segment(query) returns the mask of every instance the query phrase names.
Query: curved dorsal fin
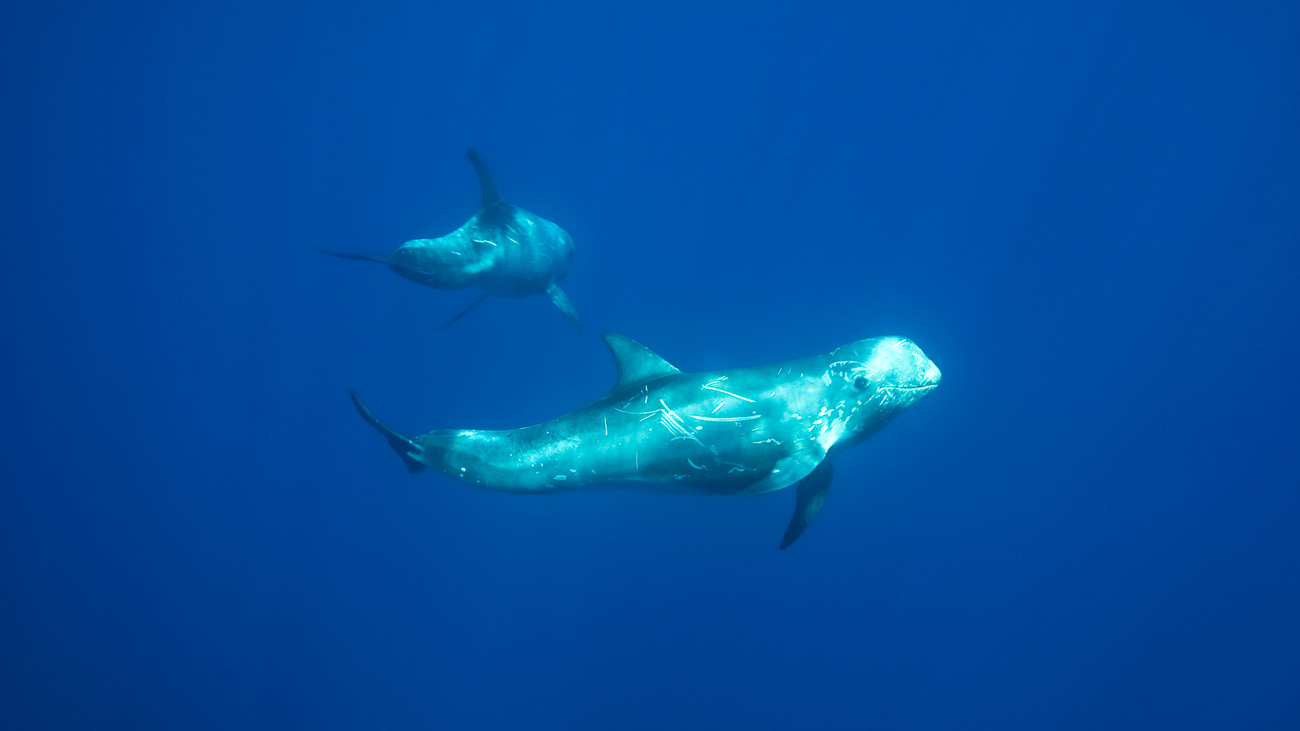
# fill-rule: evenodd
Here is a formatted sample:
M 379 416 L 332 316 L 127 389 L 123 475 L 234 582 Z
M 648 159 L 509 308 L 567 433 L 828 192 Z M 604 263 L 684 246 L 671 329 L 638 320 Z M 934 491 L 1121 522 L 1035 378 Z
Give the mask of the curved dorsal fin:
M 485 209 L 502 200 L 491 174 L 481 156 L 474 149 L 469 149 L 466 153 L 478 176 L 481 189 L 481 207 Z
M 609 348 L 616 362 L 618 378 L 614 391 L 641 384 L 660 377 L 681 373 L 678 369 L 641 344 L 627 337 L 613 333 L 607 333 L 601 337 Z

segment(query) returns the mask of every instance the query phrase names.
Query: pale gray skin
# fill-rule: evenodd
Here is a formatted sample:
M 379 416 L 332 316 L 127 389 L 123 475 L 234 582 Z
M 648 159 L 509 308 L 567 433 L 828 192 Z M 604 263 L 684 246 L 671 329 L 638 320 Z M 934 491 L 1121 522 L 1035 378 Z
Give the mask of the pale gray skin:
M 461 227 L 441 238 L 409 240 L 389 255 L 324 252 L 340 257 L 385 263 L 401 276 L 426 286 L 450 290 L 474 287 L 483 290 L 476 300 L 441 327 L 448 327 L 490 296 L 523 297 L 545 293 L 576 329 L 580 329 L 580 321 L 572 303 L 557 283 L 567 274 L 573 254 L 573 244 L 570 235 L 556 224 L 508 203 L 502 199 L 482 158 L 472 149 L 467 154 L 479 177 L 482 196 L 481 209 Z
M 386 436 L 413 473 L 428 466 L 479 487 L 512 492 L 541 493 L 626 486 L 678 492 L 757 495 L 799 484 L 796 510 L 780 547 L 787 548 L 819 512 L 830 487 L 833 459 L 839 452 L 870 437 L 939 384 L 941 372 L 912 341 L 894 336 L 860 340 L 823 355 L 766 366 L 685 374 L 630 338 L 609 334 L 604 337 L 620 370 L 617 384 L 607 396 L 544 424 L 513 430 L 437 430 L 409 439 L 377 420 L 353 392 L 352 399 L 364 418 Z

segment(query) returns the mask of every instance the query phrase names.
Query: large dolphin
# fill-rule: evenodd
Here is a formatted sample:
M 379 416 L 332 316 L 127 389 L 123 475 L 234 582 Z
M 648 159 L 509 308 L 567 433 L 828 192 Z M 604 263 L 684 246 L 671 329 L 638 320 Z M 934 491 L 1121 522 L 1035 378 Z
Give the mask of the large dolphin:
M 344 253 L 320 250 L 334 256 L 384 263 L 402 276 L 423 285 L 441 289 L 482 288 L 479 297 L 442 326 L 448 327 L 490 296 L 521 297 L 546 293 L 576 330 L 581 328 L 579 318 L 570 300 L 557 284 L 567 273 L 573 253 L 572 239 L 561 227 L 503 200 L 485 163 L 475 150 L 467 150 L 467 156 L 477 172 L 481 189 L 481 209 L 461 227 L 441 238 L 409 240 L 391 254 Z
M 603 336 L 616 361 L 619 376 L 612 391 L 597 401 L 543 424 L 514 430 L 437 430 L 409 439 L 379 421 L 353 392 L 349 392 L 360 415 L 386 437 L 413 474 L 428 466 L 476 486 L 509 492 L 538 493 L 569 491 L 627 483 L 658 490 L 758 496 L 798 484 L 795 511 L 779 547 L 784 550 L 800 536 L 821 509 L 831 485 L 834 456 L 873 435 L 904 410 L 938 386 L 941 372 L 912 341 L 894 336 L 860 340 L 823 355 L 766 366 L 685 374 L 642 345 L 619 334 Z

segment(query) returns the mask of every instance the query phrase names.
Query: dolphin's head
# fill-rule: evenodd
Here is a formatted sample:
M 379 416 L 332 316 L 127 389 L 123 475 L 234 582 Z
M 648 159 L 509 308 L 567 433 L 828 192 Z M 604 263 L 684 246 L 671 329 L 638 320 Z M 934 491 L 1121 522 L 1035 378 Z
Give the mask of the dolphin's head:
M 941 379 L 940 371 L 911 340 L 898 337 L 880 337 L 856 342 L 838 349 L 827 357 L 829 362 L 823 380 L 827 387 L 826 409 L 828 448 L 834 443 L 857 443 L 869 437 L 906 409 L 936 388 Z

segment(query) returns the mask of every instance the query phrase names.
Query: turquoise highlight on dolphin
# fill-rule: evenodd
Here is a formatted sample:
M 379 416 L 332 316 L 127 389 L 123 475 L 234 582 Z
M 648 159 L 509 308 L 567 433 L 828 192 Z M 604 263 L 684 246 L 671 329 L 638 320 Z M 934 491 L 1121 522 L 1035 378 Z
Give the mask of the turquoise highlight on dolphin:
M 440 327 L 448 327 L 491 296 L 522 297 L 545 293 L 575 329 L 581 329 L 579 317 L 571 301 L 558 284 L 568 272 L 573 252 L 571 236 L 556 224 L 509 203 L 502 198 L 485 163 L 476 151 L 468 150 L 467 155 L 478 176 L 482 196 L 480 210 L 458 229 L 440 238 L 409 240 L 389 255 L 320 251 L 339 257 L 384 263 L 403 277 L 429 287 L 452 290 L 473 287 L 481 289 L 479 297 Z
M 868 438 L 938 386 L 941 372 L 912 341 L 895 336 L 856 341 L 826 354 L 765 366 L 685 374 L 638 342 L 610 333 L 604 338 L 619 368 L 616 386 L 601 399 L 545 423 L 514 430 L 441 429 L 407 438 L 378 420 L 353 391 L 349 392 L 363 418 L 386 437 L 412 474 L 429 467 L 476 486 L 515 493 L 545 493 L 626 486 L 677 492 L 759 495 L 797 485 L 795 510 L 779 547 L 784 550 L 802 534 L 821 509 L 830 491 L 835 456 Z

